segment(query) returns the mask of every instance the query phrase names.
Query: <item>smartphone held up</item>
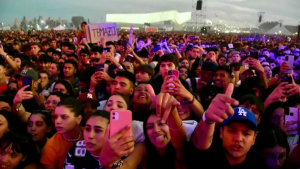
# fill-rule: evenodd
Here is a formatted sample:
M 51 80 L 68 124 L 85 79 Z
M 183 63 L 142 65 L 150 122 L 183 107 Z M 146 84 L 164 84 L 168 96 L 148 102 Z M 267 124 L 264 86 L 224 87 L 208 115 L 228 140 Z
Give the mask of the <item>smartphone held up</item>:
M 28 87 L 23 91 L 32 91 L 32 77 L 28 76 L 23 76 L 22 79 L 22 87 L 29 85 L 29 87 Z
M 128 110 L 114 110 L 110 112 L 110 129 L 109 133 L 110 137 L 112 137 L 119 133 L 121 131 L 129 126 L 130 126 L 129 128 L 121 138 L 128 137 L 132 136 L 132 112 Z

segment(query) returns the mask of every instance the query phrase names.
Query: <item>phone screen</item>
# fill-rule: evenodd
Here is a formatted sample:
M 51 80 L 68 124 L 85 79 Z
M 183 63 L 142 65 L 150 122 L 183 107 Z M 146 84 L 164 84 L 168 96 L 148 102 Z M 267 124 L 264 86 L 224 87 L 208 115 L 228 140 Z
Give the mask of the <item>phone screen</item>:
M 26 77 L 22 77 L 22 87 L 29 85 L 31 85 L 29 87 L 24 90 L 27 91 L 32 91 L 32 77 L 26 76 L 28 77 L 24 76 Z
M 288 82 L 290 85 L 292 82 L 292 77 L 288 75 L 284 75 L 281 79 L 281 82 Z
M 101 70 L 103 67 L 104 69 L 104 64 L 96 64 L 95 68 L 95 72 L 97 72 Z
M 294 63 L 294 55 L 287 55 L 285 59 L 288 63 L 291 68 L 293 69 Z
M 110 48 L 103 48 L 103 53 L 105 53 L 110 52 Z
M 86 41 L 86 38 L 82 38 L 82 40 Z
M 293 128 L 297 129 L 298 127 L 298 120 L 299 122 L 298 115 L 298 108 L 296 107 L 289 107 L 288 113 L 287 111 L 285 114 L 285 118 L 284 116 L 285 120 L 284 118 L 285 122 L 286 125 L 287 123 L 288 122 L 296 122 L 296 123 L 288 127 L 291 129 Z M 289 134 L 295 135 L 298 134 L 298 131 L 296 130 L 292 131 L 289 131 Z
M 121 43 L 124 48 L 125 52 L 127 49 L 127 41 L 125 40 L 124 39 Z
M 258 52 L 250 52 L 250 57 L 251 57 L 258 60 L 259 55 Z

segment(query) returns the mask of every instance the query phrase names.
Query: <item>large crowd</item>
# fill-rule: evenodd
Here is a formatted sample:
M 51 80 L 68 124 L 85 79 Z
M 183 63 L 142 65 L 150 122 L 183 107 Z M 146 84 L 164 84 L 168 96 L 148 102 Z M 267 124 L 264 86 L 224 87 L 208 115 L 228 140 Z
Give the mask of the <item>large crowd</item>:
M 245 34 L 239 35 L 172 32 L 134 32 L 124 31 L 118 32 L 119 41 L 108 41 L 102 37 L 97 44 L 88 43 L 85 28 L 86 23 L 82 22 L 80 31 L 0 31 L 0 169 L 33 169 L 37 168 L 54 169 L 162 169 L 196 168 L 257 169 L 300 169 L 299 111 L 300 107 L 300 80 L 299 76 L 300 64 L 300 44 L 290 37 L 270 35 L 257 35 Z

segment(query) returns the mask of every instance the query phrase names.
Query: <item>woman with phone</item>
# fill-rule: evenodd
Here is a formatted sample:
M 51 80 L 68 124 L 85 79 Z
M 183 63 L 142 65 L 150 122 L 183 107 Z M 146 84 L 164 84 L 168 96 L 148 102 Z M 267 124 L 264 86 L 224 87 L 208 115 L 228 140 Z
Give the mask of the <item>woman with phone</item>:
M 299 141 L 299 134 L 291 134 L 299 131 L 299 128 L 295 128 L 292 126 L 298 123 L 298 119 L 295 121 L 290 121 L 286 122 L 285 120 L 285 116 L 288 111 L 289 113 L 289 108 L 287 104 L 287 103 L 277 101 L 272 103 L 266 108 L 265 113 L 262 119 L 261 126 L 262 130 L 264 128 L 271 127 L 273 126 L 278 127 L 288 136 L 287 139 L 288 142 L 290 147 L 290 152 L 296 147 Z
M 122 162 L 122 166 L 118 167 L 119 169 L 126 168 L 136 168 L 142 159 L 141 155 L 134 154 L 139 152 L 131 153 L 128 156 L 124 157 L 127 153 L 127 149 L 134 147 L 134 140 L 132 137 L 130 142 L 128 139 L 121 136 L 129 129 L 127 128 L 122 130 L 114 136 L 109 136 L 110 124 L 110 113 L 105 111 L 96 111 L 87 121 L 84 131 L 84 141 L 80 141 L 76 143 L 76 145 L 71 148 L 66 158 L 64 166 L 66 169 L 71 168 L 75 169 L 90 168 L 100 168 L 99 162 L 100 160 L 101 167 L 108 168 L 113 168 L 114 163 Z M 119 154 L 114 154 L 115 151 Z M 115 146 L 111 146 L 113 143 Z
M 82 130 L 80 126 L 84 109 L 82 104 L 72 97 L 68 97 L 60 101 L 55 110 L 55 127 L 57 132 L 52 138 L 48 140 L 42 151 L 41 164 L 43 164 L 45 169 L 59 168 L 63 168 L 64 164 L 65 157 L 66 157 L 69 150 L 73 146 L 79 141 L 83 139 L 83 135 Z

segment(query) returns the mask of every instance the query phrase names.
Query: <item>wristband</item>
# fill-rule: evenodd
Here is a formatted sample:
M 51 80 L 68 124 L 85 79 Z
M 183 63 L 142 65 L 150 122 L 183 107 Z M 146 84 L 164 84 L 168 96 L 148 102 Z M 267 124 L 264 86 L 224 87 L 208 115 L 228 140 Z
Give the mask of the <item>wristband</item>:
M 206 112 L 205 111 L 202 117 L 202 121 L 209 125 L 216 123 L 214 122 L 207 121 L 205 116 Z
M 193 97 L 192 101 L 188 101 L 188 104 L 190 104 L 194 103 L 195 99 L 195 98 L 194 94 Z

